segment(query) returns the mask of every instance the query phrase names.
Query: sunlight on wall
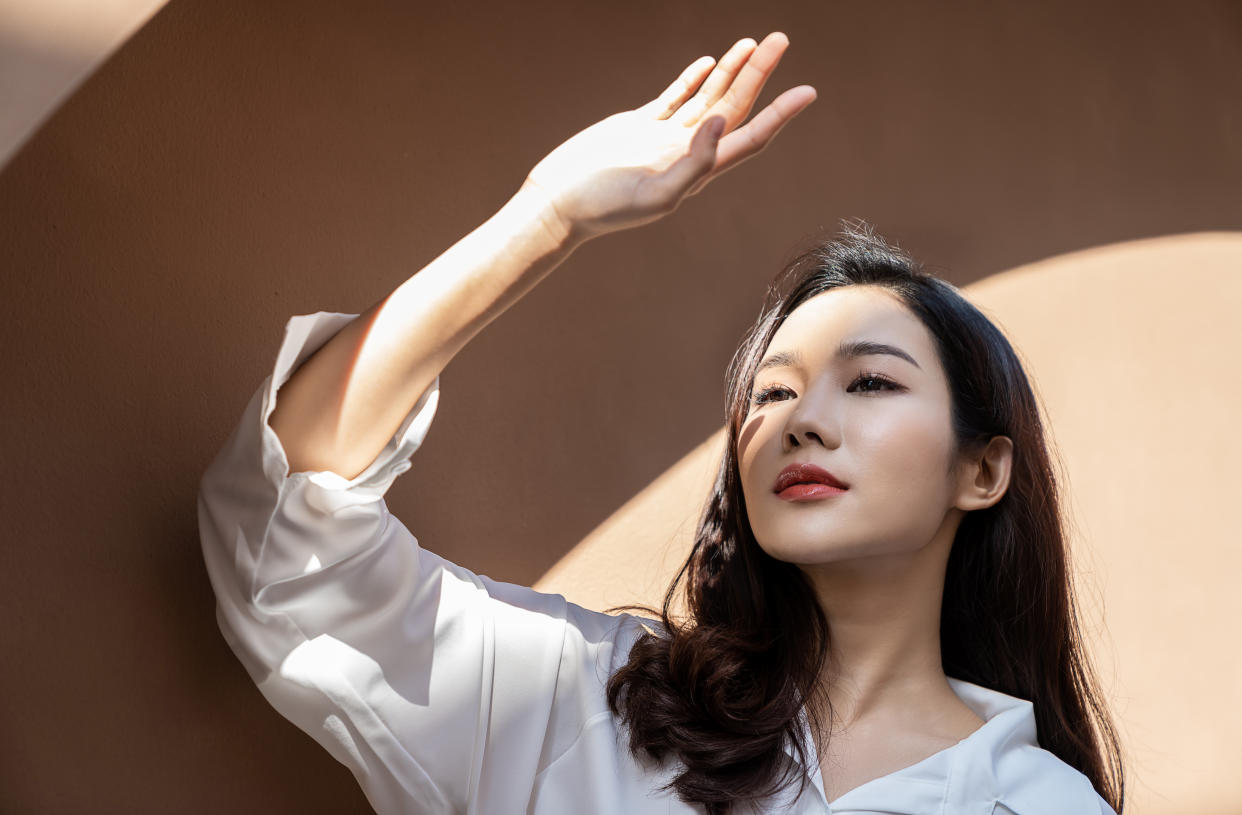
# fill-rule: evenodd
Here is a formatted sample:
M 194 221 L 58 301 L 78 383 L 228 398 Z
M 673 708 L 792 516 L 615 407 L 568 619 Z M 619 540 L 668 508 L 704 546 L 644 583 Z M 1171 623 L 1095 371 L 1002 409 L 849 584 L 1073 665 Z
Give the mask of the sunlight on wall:
M 164 5 L 167 0 L 0 0 L 0 168 L 4 165 L 71 94 L 117 49 Z
M 725 440 L 723 427 L 711 435 L 620 508 L 560 560 L 533 586 L 539 591 L 559 593 L 581 605 L 600 610 L 631 603 L 643 603 L 659 609 L 666 588 L 688 552 L 705 499 L 712 484 Z

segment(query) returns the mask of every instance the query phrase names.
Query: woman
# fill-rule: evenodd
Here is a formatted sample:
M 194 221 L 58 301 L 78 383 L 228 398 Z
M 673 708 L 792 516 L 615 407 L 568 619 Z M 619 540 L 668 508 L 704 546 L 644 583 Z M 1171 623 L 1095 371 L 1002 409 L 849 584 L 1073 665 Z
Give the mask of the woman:
M 322 312 L 290 319 L 275 367 L 200 484 L 200 532 L 223 634 L 269 702 L 350 768 L 378 812 L 680 813 L 693 812 L 1106 813 L 1121 809 L 1121 776 L 1115 737 L 1079 644 L 1055 489 L 1031 392 L 1013 351 L 999 332 L 949 285 L 920 274 L 911 261 L 862 228 L 803 255 L 792 266 L 732 363 L 729 382 L 729 443 L 696 543 L 658 618 L 591 612 L 556 597 L 476 575 L 423 549 L 381 499 L 427 433 L 438 401 L 439 373 L 466 342 L 587 239 L 662 217 L 716 176 L 757 153 L 816 96 L 808 85 L 790 89 L 742 125 L 789 41 L 776 32 L 759 44 L 743 38 L 718 61 L 698 59 L 657 99 L 586 128 L 547 156 L 499 212 L 361 316 Z M 683 577 L 692 618 L 674 622 L 669 606 Z

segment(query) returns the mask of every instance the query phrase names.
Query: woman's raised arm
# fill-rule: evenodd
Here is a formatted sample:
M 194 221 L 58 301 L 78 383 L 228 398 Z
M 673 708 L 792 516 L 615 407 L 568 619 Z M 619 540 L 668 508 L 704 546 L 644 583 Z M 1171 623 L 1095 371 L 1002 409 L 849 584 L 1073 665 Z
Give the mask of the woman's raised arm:
M 718 175 L 761 151 L 783 126 L 816 98 L 811 86 L 792 87 L 742 125 L 789 42 L 778 31 L 757 44 L 750 37 L 738 41 L 717 63 L 708 56 L 695 61 L 659 96 L 639 108 L 612 115 L 568 139 L 534 167 L 520 189 L 494 215 L 334 335 L 296 370 L 285 385 L 269 422 L 288 454 L 290 472 L 329 470 L 352 480 L 378 456 L 418 399 L 460 349 L 484 327 L 539 282 L 581 243 L 600 235 L 650 222 L 668 213 Z

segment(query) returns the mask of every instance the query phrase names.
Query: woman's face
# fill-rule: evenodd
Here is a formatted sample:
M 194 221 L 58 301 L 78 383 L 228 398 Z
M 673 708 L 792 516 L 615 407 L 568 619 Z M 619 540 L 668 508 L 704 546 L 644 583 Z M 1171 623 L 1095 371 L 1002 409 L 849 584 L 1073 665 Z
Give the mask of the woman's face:
M 954 449 L 950 420 L 950 393 L 929 331 L 894 295 L 877 286 L 849 286 L 817 295 L 797 307 L 775 333 L 761 361 L 739 438 L 738 455 L 743 493 L 752 530 L 760 546 L 775 559 L 798 564 L 819 564 L 866 556 L 912 552 L 932 541 L 956 499 L 956 478 L 948 469 Z M 846 485 L 846 489 L 795 487 L 780 494 L 773 491 L 780 473 L 790 465 L 807 463 L 823 468 Z M 864 347 L 862 355 L 840 354 L 838 348 L 862 342 L 891 346 L 914 360 Z

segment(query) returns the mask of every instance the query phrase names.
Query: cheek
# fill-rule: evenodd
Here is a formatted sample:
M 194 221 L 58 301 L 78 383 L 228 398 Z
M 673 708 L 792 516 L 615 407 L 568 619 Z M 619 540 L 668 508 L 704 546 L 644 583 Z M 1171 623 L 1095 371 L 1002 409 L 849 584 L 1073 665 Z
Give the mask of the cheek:
M 753 476 L 753 469 L 760 452 L 769 442 L 764 436 L 763 417 L 757 417 L 753 420 L 744 423 L 740 429 L 736 450 L 739 472 L 744 491 L 749 489 L 751 480 Z
M 866 486 L 875 486 L 894 500 L 940 498 L 940 488 L 948 482 L 947 459 L 951 443 L 948 418 L 932 410 L 897 411 L 879 421 L 860 426 L 854 439 L 852 461 L 857 462 L 859 481 Z

